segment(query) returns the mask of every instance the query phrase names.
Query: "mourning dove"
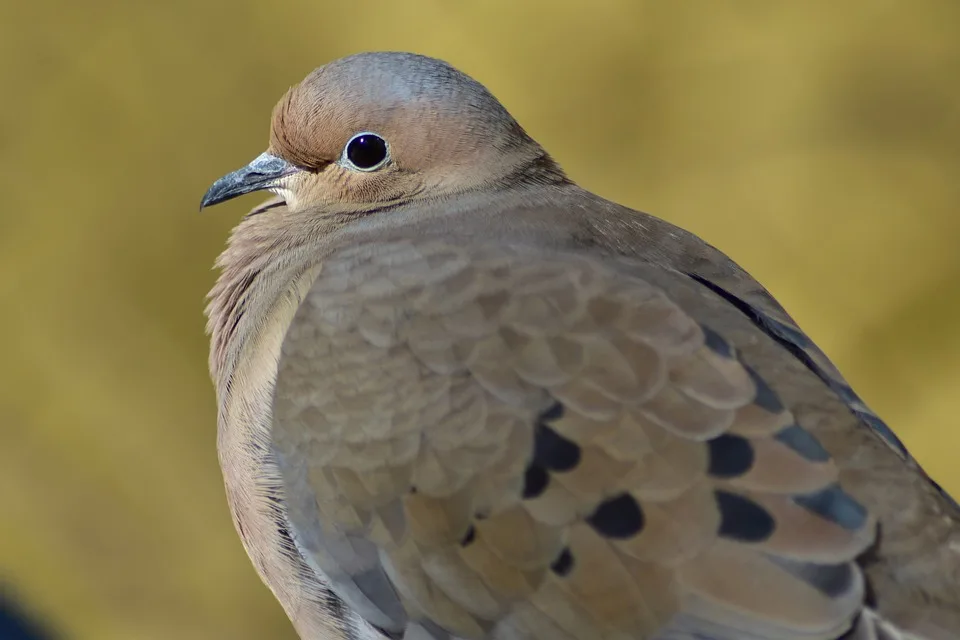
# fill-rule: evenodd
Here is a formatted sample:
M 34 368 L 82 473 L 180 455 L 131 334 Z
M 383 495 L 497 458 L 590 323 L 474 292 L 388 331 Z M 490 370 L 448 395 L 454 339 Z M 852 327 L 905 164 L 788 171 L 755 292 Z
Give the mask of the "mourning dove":
M 614 204 L 577 186 L 483 86 L 442 61 L 407 53 L 366 53 L 324 65 L 286 93 L 273 112 L 269 149 L 245 167 L 213 183 L 202 207 L 261 189 L 277 194 L 242 220 L 217 263 L 222 272 L 208 304 L 212 372 L 219 402 L 219 454 L 232 513 L 246 551 L 303 638 L 563 640 L 942 640 L 960 638 L 960 511 L 764 288 L 729 258 L 697 237 L 657 218 Z

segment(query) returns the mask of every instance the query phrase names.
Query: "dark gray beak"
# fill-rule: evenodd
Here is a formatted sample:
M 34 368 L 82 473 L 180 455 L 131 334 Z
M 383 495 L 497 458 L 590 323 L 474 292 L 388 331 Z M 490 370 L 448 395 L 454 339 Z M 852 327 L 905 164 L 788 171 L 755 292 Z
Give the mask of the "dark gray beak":
M 226 201 L 241 195 L 257 191 L 265 190 L 277 185 L 281 178 L 301 170 L 281 158 L 265 152 L 244 167 L 226 175 L 214 182 L 203 197 L 201 202 L 200 209 Z

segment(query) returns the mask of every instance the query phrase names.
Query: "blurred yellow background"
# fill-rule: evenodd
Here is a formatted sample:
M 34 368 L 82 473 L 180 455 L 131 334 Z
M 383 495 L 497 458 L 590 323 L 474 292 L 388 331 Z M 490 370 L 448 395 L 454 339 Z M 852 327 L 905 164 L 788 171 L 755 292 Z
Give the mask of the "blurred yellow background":
M 216 460 L 214 398 L 207 372 L 202 299 L 216 277 L 210 268 L 229 231 L 256 197 L 198 214 L 199 199 L 212 180 L 250 160 L 265 148 L 270 109 L 286 88 L 326 61 L 364 49 L 405 49 L 445 58 L 485 83 L 576 180 L 605 196 L 688 227 L 727 252 L 767 285 L 836 362 L 862 396 L 895 428 L 934 477 L 960 495 L 956 399 L 960 384 L 960 130 L 960 4 L 954 0 L 661 1 L 402 0 L 335 3 L 303 0 L 250 1 L 0 0 L 0 293 L 4 305 L 0 321 L 0 584 L 67 639 L 293 638 L 292 629 L 246 559 L 228 516 Z

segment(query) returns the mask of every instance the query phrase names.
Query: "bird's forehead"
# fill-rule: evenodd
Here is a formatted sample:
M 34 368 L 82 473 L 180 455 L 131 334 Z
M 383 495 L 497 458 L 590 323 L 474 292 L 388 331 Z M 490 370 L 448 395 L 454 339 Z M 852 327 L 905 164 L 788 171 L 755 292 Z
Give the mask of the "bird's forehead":
M 333 161 L 346 140 L 359 131 L 370 130 L 402 140 L 412 136 L 422 142 L 445 133 L 459 139 L 469 137 L 466 132 L 483 133 L 486 138 L 500 131 L 513 131 L 513 120 L 502 106 L 481 84 L 442 61 L 413 54 L 389 53 L 358 54 L 334 61 L 313 71 L 281 100 L 274 113 L 271 147 L 283 157 L 303 166 Z M 313 162 L 307 160 L 311 153 Z

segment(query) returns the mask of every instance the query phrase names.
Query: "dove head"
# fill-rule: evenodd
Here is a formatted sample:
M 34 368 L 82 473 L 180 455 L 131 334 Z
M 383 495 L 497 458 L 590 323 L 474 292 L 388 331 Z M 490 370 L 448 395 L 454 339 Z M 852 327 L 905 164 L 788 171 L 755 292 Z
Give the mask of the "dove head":
M 204 197 L 201 208 L 253 191 L 269 190 L 283 197 L 290 212 L 308 209 L 322 213 L 364 213 L 418 199 L 426 199 L 521 182 L 563 182 L 563 172 L 542 148 L 533 141 L 490 92 L 479 83 L 441 60 L 413 54 L 380 52 L 352 55 L 320 67 L 287 92 L 273 110 L 269 149 L 245 167 L 216 181 Z

